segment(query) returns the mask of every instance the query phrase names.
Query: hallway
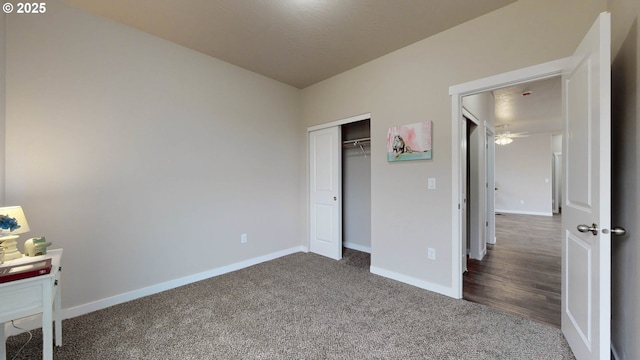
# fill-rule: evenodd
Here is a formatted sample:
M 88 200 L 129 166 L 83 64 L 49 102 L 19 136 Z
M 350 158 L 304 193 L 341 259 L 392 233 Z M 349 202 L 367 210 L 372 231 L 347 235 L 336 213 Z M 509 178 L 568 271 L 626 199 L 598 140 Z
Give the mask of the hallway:
M 514 214 L 496 215 L 496 245 L 488 245 L 487 253 L 482 261 L 467 259 L 468 270 L 464 275 L 463 297 L 467 300 L 483 304 L 514 314 L 559 327 L 561 319 L 560 307 L 561 277 L 561 218 L 559 214 L 552 217 Z

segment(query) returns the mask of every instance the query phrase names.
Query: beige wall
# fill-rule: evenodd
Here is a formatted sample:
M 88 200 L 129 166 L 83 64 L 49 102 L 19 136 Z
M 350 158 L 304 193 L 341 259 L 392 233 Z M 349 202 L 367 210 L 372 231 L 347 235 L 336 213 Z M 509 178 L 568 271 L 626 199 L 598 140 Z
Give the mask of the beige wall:
M 640 3 L 636 0 L 608 0 L 608 7 L 612 14 L 612 60 L 612 226 L 623 226 L 628 231 L 625 237 L 612 237 L 612 345 L 618 359 L 640 359 L 640 345 L 638 341 L 640 332 L 640 308 L 637 303 L 640 298 L 640 220 L 638 182 L 640 175 L 640 150 L 638 146 L 640 103 L 640 32 L 638 23 L 640 18 Z
M 552 135 L 548 133 L 541 133 L 515 139 L 511 144 L 504 146 L 495 146 L 495 186 L 498 190 L 495 195 L 495 212 L 530 214 L 552 216 Z
M 485 121 L 492 129 L 495 125 L 495 99 L 491 91 L 481 93 L 463 97 L 463 107 L 476 117 L 482 126 Z
M 64 276 L 63 307 L 68 309 L 292 248 L 299 249 L 301 220 L 298 188 L 302 162 L 299 117 L 299 90 L 141 32 L 51 1 L 45 14 L 36 16 L 7 16 L 7 165 L 7 201 L 24 207 L 32 231 L 22 237 L 46 236 L 55 248 L 64 247 Z M 240 244 L 240 234 L 248 233 L 248 244 Z
M 302 105 L 304 126 L 308 127 L 363 113 L 371 112 L 372 238 L 372 267 L 397 275 L 426 288 L 444 290 L 452 288 L 452 233 L 451 134 L 451 102 L 448 92 L 449 86 L 569 56 L 599 14 L 606 9 L 606 1 L 589 1 L 521 0 L 513 4 L 404 48 L 303 90 Z M 433 160 L 396 163 L 387 163 L 385 155 L 385 136 L 389 126 L 433 120 Z M 437 178 L 437 190 L 427 190 L 428 177 Z M 429 247 L 436 249 L 437 260 L 429 260 L 426 255 Z

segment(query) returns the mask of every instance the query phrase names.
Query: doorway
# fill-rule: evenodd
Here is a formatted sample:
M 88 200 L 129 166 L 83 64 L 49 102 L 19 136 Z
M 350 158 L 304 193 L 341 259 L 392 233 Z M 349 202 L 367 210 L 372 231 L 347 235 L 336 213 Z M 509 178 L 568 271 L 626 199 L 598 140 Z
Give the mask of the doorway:
M 486 252 L 486 238 L 485 225 L 487 217 L 485 205 L 487 199 L 485 198 L 484 187 L 486 173 L 484 170 L 485 157 L 483 127 L 479 125 L 479 120 L 469 112 L 465 112 L 464 119 L 464 123 L 466 134 L 466 168 L 464 169 L 465 175 L 466 211 L 465 226 L 466 248 L 465 250 L 468 257 L 473 259 L 482 260 Z
M 553 148 L 553 134 L 562 131 L 561 89 L 559 76 L 546 79 L 519 84 L 482 93 L 487 107 L 493 110 L 485 114 L 496 127 L 495 142 L 493 133 L 488 130 L 482 134 L 485 142 L 479 146 L 474 144 L 473 132 L 478 130 L 470 128 L 467 138 L 468 148 L 484 152 L 484 158 L 468 153 L 467 162 L 469 203 L 470 213 L 479 207 L 473 200 L 473 189 L 486 192 L 478 200 L 486 202 L 485 222 L 479 226 L 471 218 L 469 239 L 482 238 L 482 247 L 477 248 L 472 245 L 468 252 L 467 271 L 464 275 L 463 295 L 465 299 L 556 326 L 560 327 L 561 241 L 560 216 L 552 217 L 553 197 L 553 152 L 561 150 Z M 495 190 L 492 179 L 494 175 L 501 193 L 496 198 L 489 190 Z M 489 233 L 489 221 L 495 221 L 495 237 Z M 486 169 L 482 178 L 473 175 L 484 165 Z M 490 162 L 495 158 L 495 170 Z M 508 127 L 516 132 L 504 131 Z M 501 215 L 496 220 L 495 211 Z M 495 199 L 496 211 L 492 209 Z
M 463 195 L 466 182 L 462 175 L 466 166 L 466 160 L 463 153 L 465 141 L 461 127 L 461 121 L 463 113 L 462 102 L 465 96 L 473 95 L 513 85 L 559 76 L 564 69 L 567 59 L 562 59 L 538 65 L 451 87 L 449 92 L 451 96 L 452 104 L 452 157 L 453 161 L 452 182 L 459 191 L 453 191 L 452 202 L 452 220 L 453 234 L 457 235 L 457 240 L 452 241 L 452 272 L 453 276 L 452 297 L 463 298 L 463 273 L 465 268 L 466 258 L 465 243 L 462 242 L 463 238 L 462 231 L 464 222 L 461 211 L 464 200 Z
M 342 207 L 343 247 L 349 249 L 371 254 L 371 162 L 370 139 L 370 119 L 341 125 L 342 139 L 342 176 L 343 198 Z

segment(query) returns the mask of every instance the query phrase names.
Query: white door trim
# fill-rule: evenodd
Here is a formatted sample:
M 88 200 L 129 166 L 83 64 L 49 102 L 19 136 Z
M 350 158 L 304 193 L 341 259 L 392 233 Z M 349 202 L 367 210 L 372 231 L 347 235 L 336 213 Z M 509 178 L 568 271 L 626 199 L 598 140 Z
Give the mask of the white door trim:
M 487 221 L 486 230 L 486 244 L 496 244 L 495 231 L 495 141 L 495 128 L 485 121 L 485 129 L 487 142 L 485 144 L 485 165 L 486 169 L 485 174 L 486 189 L 485 206 L 485 220 Z
M 357 115 L 342 119 L 341 119 L 328 123 L 321 124 L 310 127 L 307 128 L 307 132 L 328 128 L 330 127 L 339 126 L 360 121 L 367 120 L 371 118 L 371 113 L 366 113 Z
M 462 97 L 505 87 L 561 75 L 569 57 L 553 61 L 476 80 L 450 87 L 449 92 L 452 104 L 452 182 L 453 186 L 452 197 L 452 238 L 451 290 L 447 295 L 460 299 L 463 295 L 462 258 L 458 255 L 462 253 L 461 217 L 460 207 L 461 203 L 462 186 L 460 173 L 461 169 L 461 147 L 462 143 L 460 125 L 462 117 Z

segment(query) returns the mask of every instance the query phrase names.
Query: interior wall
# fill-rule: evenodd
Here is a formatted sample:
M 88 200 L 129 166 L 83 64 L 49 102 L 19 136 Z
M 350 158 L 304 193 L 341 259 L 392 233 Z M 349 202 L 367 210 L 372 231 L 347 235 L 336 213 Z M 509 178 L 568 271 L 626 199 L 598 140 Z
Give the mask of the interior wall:
M 551 133 L 533 134 L 528 136 L 514 139 L 513 143 L 503 146 L 496 146 L 495 153 L 495 187 L 498 188 L 495 197 L 496 212 L 507 213 L 515 213 L 552 216 L 552 154 Z
M 372 185 L 372 259 L 372 270 L 380 274 L 444 293 L 452 292 L 452 214 L 451 103 L 448 91 L 450 86 L 562 58 L 571 54 L 600 12 L 606 9 L 606 1 L 588 1 L 520 0 L 510 5 L 418 42 L 305 89 L 302 94 L 303 125 L 309 127 L 364 113 L 371 113 L 372 155 L 371 163 Z M 421 121 L 433 121 L 433 160 L 387 163 L 385 138 L 389 127 Z M 437 187 L 434 191 L 427 188 L 427 178 L 436 178 Z M 427 258 L 429 247 L 436 251 L 436 260 Z M 308 181 L 306 175 L 303 181 L 306 190 Z M 306 134 L 302 130 L 299 136 L 303 140 Z M 306 152 L 306 144 L 299 149 Z
M 553 134 L 552 137 L 552 152 L 555 153 L 562 153 L 562 134 Z
M 348 248 L 371 253 L 371 155 L 370 146 L 366 145 L 362 148 L 351 146 L 343 149 L 342 155 L 343 159 L 342 164 L 343 186 L 342 196 L 343 200 L 343 245 Z M 350 140 L 370 137 L 370 119 L 341 126 L 343 140 Z
M 32 231 L 22 237 L 46 236 L 55 248 L 64 248 L 64 275 L 63 308 L 71 308 L 282 251 L 300 248 L 301 215 L 299 186 L 302 160 L 300 132 L 299 90 L 109 20 L 52 1 L 47 3 L 47 13 L 36 16 L 7 16 L 7 143 L 7 201 L 24 207 Z M 240 243 L 241 233 L 249 235 L 247 244 Z
M 640 297 L 640 213 L 639 209 L 640 199 L 637 182 L 640 177 L 640 149 L 637 142 L 640 137 L 639 119 L 640 109 L 640 31 L 638 22 L 640 18 L 640 2 L 633 0 L 609 0 L 608 5 L 612 15 L 612 176 L 612 226 L 621 226 L 627 230 L 627 235 L 620 237 L 612 235 L 612 300 L 612 346 L 617 359 L 640 359 L 640 344 L 637 339 L 640 332 L 640 309 L 637 304 Z
M 463 107 L 481 121 L 480 125 L 483 126 L 485 122 L 491 128 L 495 127 L 495 99 L 492 92 L 489 91 L 467 96 L 462 99 Z

